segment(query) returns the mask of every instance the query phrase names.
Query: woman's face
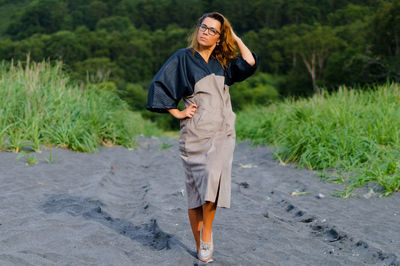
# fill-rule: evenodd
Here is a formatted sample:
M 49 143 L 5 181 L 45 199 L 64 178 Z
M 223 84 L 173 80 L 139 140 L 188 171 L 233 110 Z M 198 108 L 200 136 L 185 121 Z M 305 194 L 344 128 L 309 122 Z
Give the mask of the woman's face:
M 210 47 L 215 46 L 218 41 L 219 41 L 221 29 L 221 24 L 218 20 L 208 17 L 207 16 L 202 22 L 198 30 L 197 37 L 197 41 L 199 45 L 206 47 Z

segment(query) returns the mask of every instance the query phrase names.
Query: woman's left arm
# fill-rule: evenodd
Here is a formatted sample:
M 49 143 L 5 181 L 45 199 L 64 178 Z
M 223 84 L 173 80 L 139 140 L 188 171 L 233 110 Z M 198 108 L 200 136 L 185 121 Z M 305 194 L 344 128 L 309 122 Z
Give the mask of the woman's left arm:
M 243 58 L 249 65 L 254 66 L 256 62 L 252 54 L 252 53 L 244 43 L 235 33 L 232 28 L 231 33 L 232 31 L 232 35 L 238 47 Z

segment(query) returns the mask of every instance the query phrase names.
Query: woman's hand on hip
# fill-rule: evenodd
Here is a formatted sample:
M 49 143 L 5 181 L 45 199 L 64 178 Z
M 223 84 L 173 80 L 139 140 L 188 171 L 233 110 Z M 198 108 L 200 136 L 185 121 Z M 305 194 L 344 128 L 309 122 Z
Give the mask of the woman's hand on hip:
M 198 107 L 198 105 L 194 104 L 190 104 L 188 107 L 181 111 L 180 111 L 177 109 L 170 109 L 168 110 L 174 117 L 178 119 L 182 119 L 187 118 L 185 117 L 191 118 L 193 117 Z
M 190 104 L 187 108 L 182 111 L 184 113 L 184 117 L 182 118 L 190 117 L 188 118 L 192 118 L 196 112 L 198 107 L 198 105 L 194 104 Z

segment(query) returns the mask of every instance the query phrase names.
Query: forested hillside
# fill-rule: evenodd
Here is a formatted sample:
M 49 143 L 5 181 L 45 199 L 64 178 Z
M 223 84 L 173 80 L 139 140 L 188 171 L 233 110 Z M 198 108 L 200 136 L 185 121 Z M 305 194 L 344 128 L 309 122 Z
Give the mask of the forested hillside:
M 136 110 L 143 110 L 146 99 L 146 89 L 153 76 L 164 62 L 175 50 L 187 46 L 187 36 L 195 26 L 198 17 L 208 11 L 219 11 L 229 19 L 236 31 L 254 52 L 260 56 L 259 73 L 245 83 L 234 85 L 232 89 L 233 104 L 237 111 L 248 103 L 266 103 L 280 96 L 293 95 L 309 95 L 322 89 L 335 90 L 340 85 L 365 85 L 400 79 L 400 0 L 259 0 L 255 1 L 223 0 L 91 0 L 84 1 L 71 0 L 0 0 L 0 60 L 25 60 L 28 52 L 32 60 L 40 61 L 45 58 L 62 60 L 66 71 L 75 79 L 100 84 L 106 89 L 116 90 Z

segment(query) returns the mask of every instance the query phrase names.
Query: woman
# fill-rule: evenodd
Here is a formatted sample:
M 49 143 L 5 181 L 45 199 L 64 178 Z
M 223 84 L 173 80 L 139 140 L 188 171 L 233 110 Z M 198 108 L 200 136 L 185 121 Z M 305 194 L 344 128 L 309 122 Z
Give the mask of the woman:
M 253 74 L 257 66 L 257 56 L 250 51 L 238 36 L 234 33 L 230 24 L 226 18 L 217 12 L 204 14 L 199 20 L 195 31 L 192 35 L 190 47 L 178 51 L 169 58 L 153 79 L 149 89 L 147 109 L 156 112 L 168 112 L 180 121 L 180 131 L 179 148 L 186 175 L 186 186 L 188 201 L 188 214 L 197 249 L 198 258 L 204 262 L 211 262 L 213 253 L 212 225 L 217 206 L 230 208 L 231 176 L 231 170 L 233 154 L 235 143 L 235 115 L 232 110 L 229 93 L 229 86 L 236 82 L 241 81 Z M 184 102 L 185 109 L 181 111 L 176 108 L 181 98 Z M 241 51 L 239 56 L 237 47 Z

